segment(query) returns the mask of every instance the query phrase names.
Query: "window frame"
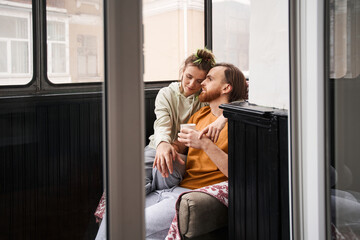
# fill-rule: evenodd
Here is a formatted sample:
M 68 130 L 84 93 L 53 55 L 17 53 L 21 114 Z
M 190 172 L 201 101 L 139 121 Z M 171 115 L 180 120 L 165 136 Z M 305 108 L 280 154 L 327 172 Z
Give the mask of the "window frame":
M 297 0 L 289 2 L 290 20 L 289 30 L 290 36 L 290 132 L 290 168 L 291 222 L 293 239 L 331 239 L 327 227 L 327 215 L 328 203 L 326 199 L 326 173 L 325 168 L 326 164 L 325 119 L 326 115 L 325 102 L 325 44 L 324 7 L 326 1 Z
M 46 0 L 40 1 L 32 0 L 32 4 L 30 8 L 32 12 L 30 19 L 33 22 L 31 32 L 32 42 L 29 46 L 34 53 L 30 62 L 32 61 L 32 65 L 33 72 L 30 80 L 27 84 L 21 85 L 0 85 L 0 98 L 6 98 L 16 96 L 42 95 L 53 94 L 75 93 L 94 92 L 100 92 L 103 88 L 103 82 L 90 82 L 68 83 L 54 83 L 49 80 L 47 73 L 47 27 L 46 20 L 47 22 Z M 104 31 L 101 36 L 105 36 L 105 18 L 104 21 Z M 103 2 L 103 3 L 105 7 L 105 2 Z
M 204 21 L 205 27 L 204 25 L 205 35 L 205 47 L 210 50 L 212 50 L 212 10 L 212 0 L 204 0 Z

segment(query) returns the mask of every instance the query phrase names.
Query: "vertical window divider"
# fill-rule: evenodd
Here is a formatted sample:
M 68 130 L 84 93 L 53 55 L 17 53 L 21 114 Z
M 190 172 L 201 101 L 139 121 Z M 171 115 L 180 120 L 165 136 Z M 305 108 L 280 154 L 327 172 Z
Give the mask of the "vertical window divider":
M 33 9 L 32 13 L 33 15 L 33 77 L 34 81 L 33 85 L 35 89 L 36 94 L 40 91 L 40 84 L 41 80 L 40 79 L 41 65 L 40 61 L 41 57 L 39 58 L 37 53 L 41 53 L 41 45 L 40 41 L 41 37 L 40 31 L 41 33 L 40 19 L 41 17 L 39 13 L 40 13 L 40 1 L 33 0 L 32 3 Z
M 204 21 L 205 27 L 204 25 L 205 33 L 205 47 L 210 50 L 212 50 L 212 0 L 203 0 L 206 2 L 204 2 L 205 8 Z
M 46 0 L 41 0 L 40 2 L 39 0 L 38 12 L 39 10 L 37 26 L 39 27 L 39 30 L 37 34 L 38 40 L 37 42 L 39 43 L 38 47 L 39 53 L 40 58 L 36 60 L 39 65 L 38 70 L 39 75 L 39 82 L 40 92 L 44 89 L 42 85 L 44 85 L 43 84 L 47 78 L 47 41 L 46 36 L 47 32 L 46 25 L 46 15 L 47 17 L 46 8 Z
M 324 105 L 325 113 L 325 216 L 325 224 L 326 238 L 329 239 L 331 238 L 331 197 L 330 170 L 332 159 L 330 159 L 334 156 L 335 148 L 333 143 L 334 132 L 332 132 L 333 126 L 334 113 L 332 110 L 333 103 L 330 102 L 334 93 L 331 85 L 330 74 L 330 7 L 331 1 L 325 1 L 324 4 L 324 73 L 325 107 Z

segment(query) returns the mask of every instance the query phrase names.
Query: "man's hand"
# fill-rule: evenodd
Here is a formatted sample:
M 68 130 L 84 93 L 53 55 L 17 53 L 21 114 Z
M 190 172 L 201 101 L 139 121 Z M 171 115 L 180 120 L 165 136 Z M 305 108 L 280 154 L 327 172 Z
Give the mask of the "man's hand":
M 200 133 L 195 130 L 189 129 L 182 129 L 180 133 L 177 135 L 179 136 L 178 141 L 184 144 L 185 144 L 185 146 L 194 148 L 199 149 L 204 149 L 208 141 L 212 141 L 205 136 L 201 138 L 199 137 Z
M 172 145 L 166 142 L 162 142 L 157 146 L 155 159 L 154 161 L 153 168 L 156 167 L 163 177 L 168 177 L 170 172 L 171 175 L 173 171 L 173 161 L 178 161 L 181 165 L 185 164 L 185 163 L 180 157 Z
M 215 143 L 216 143 L 219 137 L 220 133 L 225 126 L 226 122 L 227 122 L 227 118 L 223 117 L 223 115 L 221 115 L 212 123 L 207 126 L 202 130 L 200 131 L 199 135 L 199 139 L 201 139 L 203 135 L 205 135 Z
M 214 143 L 208 138 L 204 136 L 199 139 L 199 137 L 200 133 L 195 130 L 189 129 L 182 129 L 180 133 L 177 135 L 179 136 L 178 141 L 183 143 L 188 147 L 190 147 L 203 150 L 212 161 L 227 178 L 228 176 L 228 155 Z

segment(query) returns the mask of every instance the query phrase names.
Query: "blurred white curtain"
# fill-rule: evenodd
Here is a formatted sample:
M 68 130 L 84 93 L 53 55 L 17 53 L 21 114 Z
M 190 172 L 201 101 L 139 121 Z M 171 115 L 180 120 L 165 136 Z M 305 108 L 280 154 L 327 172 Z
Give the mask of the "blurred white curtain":
M 330 78 L 356 78 L 360 72 L 360 0 L 331 0 L 330 9 L 330 37 L 331 35 L 330 44 Z

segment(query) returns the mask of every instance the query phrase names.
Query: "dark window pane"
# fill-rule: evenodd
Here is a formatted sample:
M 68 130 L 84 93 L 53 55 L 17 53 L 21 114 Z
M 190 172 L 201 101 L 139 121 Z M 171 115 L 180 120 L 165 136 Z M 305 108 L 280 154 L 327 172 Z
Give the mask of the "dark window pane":
M 330 127 L 327 136 L 331 136 L 329 142 L 331 147 L 330 152 L 331 200 L 331 215 L 332 233 L 337 232 L 338 236 L 332 236 L 336 239 L 358 239 L 360 236 L 360 151 L 359 143 L 360 129 L 360 109 L 358 105 L 360 101 L 360 4 L 359 0 L 332 0 L 330 3 L 330 17 L 329 21 L 330 37 L 329 41 L 330 65 L 329 93 L 329 98 Z

